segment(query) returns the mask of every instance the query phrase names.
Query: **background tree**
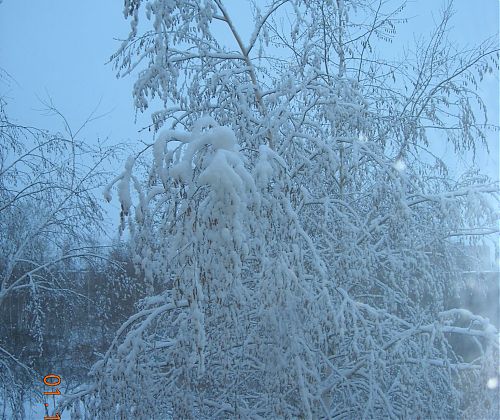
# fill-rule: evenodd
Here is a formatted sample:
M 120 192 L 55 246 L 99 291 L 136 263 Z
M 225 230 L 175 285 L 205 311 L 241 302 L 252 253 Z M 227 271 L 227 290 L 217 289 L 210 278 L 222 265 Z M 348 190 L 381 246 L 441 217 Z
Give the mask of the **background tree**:
M 101 258 L 92 260 L 84 265 L 76 261 L 64 268 L 64 274 L 75 296 L 69 302 L 68 295 L 52 296 L 46 300 L 48 306 L 44 314 L 44 339 L 42 347 L 42 357 L 39 357 L 35 365 L 40 372 L 54 371 L 56 365 L 59 376 L 64 377 L 65 388 L 69 389 L 81 381 L 97 358 L 104 353 L 113 339 L 114 333 L 127 318 L 133 314 L 134 305 L 143 295 L 141 288 L 143 282 L 136 277 L 126 243 L 114 242 L 111 248 L 98 250 Z
M 83 267 L 89 259 L 102 258 L 97 251 L 98 237 L 102 232 L 102 210 L 94 193 L 102 186 L 106 175 L 103 165 L 112 155 L 112 151 L 101 145 L 94 149 L 78 138 L 80 130 L 72 131 L 68 123 L 50 102 L 46 104 L 49 113 L 57 114 L 64 123 L 65 133 L 53 133 L 33 127 L 16 123 L 8 118 L 5 99 L 0 98 L 0 330 L 0 391 L 3 415 L 9 405 L 14 416 L 23 417 L 23 399 L 31 390 L 39 388 L 40 375 L 37 370 L 42 367 L 43 348 L 50 354 L 52 350 L 45 345 L 47 322 L 46 315 L 58 299 L 65 302 L 59 307 L 63 313 L 82 297 L 74 288 L 70 268 Z
M 142 66 L 134 90 L 135 107 L 144 112 L 158 97 L 164 107 L 152 114 L 155 131 L 165 125 L 171 129 L 157 133 L 148 170 L 138 164 L 147 150 L 130 159 L 106 192 L 108 200 L 112 185 L 117 185 L 123 219 L 129 226 L 136 253 L 135 262 L 143 270 L 150 294 L 134 316 L 122 325 L 106 355 L 91 369 L 95 379 L 67 398 L 62 406 L 73 405 L 75 417 L 82 407 L 90 417 L 125 418 L 139 413 L 143 416 L 277 418 L 400 418 L 416 415 L 425 418 L 489 417 L 498 407 L 498 397 L 486 388 L 487 377 L 497 375 L 498 333 L 488 320 L 462 309 L 445 307 L 447 293 L 454 289 L 458 271 L 454 264 L 458 242 L 481 239 L 496 233 L 494 206 L 498 197 L 498 185 L 478 173 L 470 172 L 452 180 L 445 163 L 434 155 L 435 142 L 448 141 L 460 154 L 485 145 L 486 121 L 481 122 L 472 101 L 486 112 L 476 89 L 476 79 L 498 68 L 498 45 L 492 39 L 472 50 L 456 51 L 447 41 L 447 28 L 452 12 L 448 4 L 432 37 L 400 62 L 378 55 L 376 36 L 390 42 L 405 6 L 388 12 L 383 1 L 272 1 L 262 11 L 253 3 L 254 29 L 246 42 L 221 0 L 194 1 L 126 0 L 124 12 L 131 20 L 131 33 L 113 57 L 122 76 Z M 479 358 L 465 361 L 449 339 L 456 334 L 478 346 Z M 138 34 L 143 13 L 151 23 L 151 30 Z M 223 29 L 232 39 L 219 36 Z

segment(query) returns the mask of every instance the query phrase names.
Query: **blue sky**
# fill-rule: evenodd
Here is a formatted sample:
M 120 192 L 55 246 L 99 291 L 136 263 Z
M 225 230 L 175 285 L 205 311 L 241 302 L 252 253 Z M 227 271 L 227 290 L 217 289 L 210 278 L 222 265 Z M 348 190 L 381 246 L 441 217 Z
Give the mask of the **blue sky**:
M 151 133 L 145 131 L 138 133 L 139 129 L 149 123 L 149 115 L 139 115 L 136 124 L 131 93 L 134 78 L 116 79 L 112 66 L 104 64 L 119 45 L 117 38 L 123 38 L 128 34 L 129 26 L 122 13 L 122 0 L 4 0 L 0 5 L 0 66 L 12 76 L 13 80 L 8 84 L 0 83 L 0 94 L 7 97 L 9 115 L 21 122 L 54 130 L 62 130 L 59 120 L 42 115 L 38 110 L 42 107 L 38 98 L 47 99 L 48 94 L 73 127 L 78 127 L 98 104 L 98 114 L 107 113 L 104 117 L 91 123 L 82 135 L 89 140 L 108 137 L 112 143 L 123 141 L 151 140 Z M 451 35 L 458 44 L 471 45 L 499 32 L 499 0 L 455 0 L 456 14 Z M 399 49 L 406 44 L 411 44 L 414 38 L 429 33 L 438 17 L 438 12 L 443 2 L 439 0 L 417 0 L 409 3 L 404 15 L 412 18 L 409 23 L 400 27 L 394 44 L 387 44 L 387 48 Z M 498 74 L 481 85 L 481 89 L 489 109 L 491 122 L 498 124 L 499 106 Z M 481 165 L 492 176 L 498 176 L 498 134 L 492 133 L 489 138 L 492 154 L 480 156 Z M 248 26 L 248 8 L 240 9 L 243 0 L 226 1 L 240 26 Z
M 42 107 L 38 98 L 46 99 L 49 94 L 58 107 L 76 127 L 99 104 L 99 113 L 110 113 L 105 117 L 91 124 L 85 133 L 86 137 L 92 136 L 109 137 L 116 141 L 137 138 L 134 122 L 134 112 L 131 99 L 132 79 L 118 80 L 111 66 L 104 65 L 119 43 L 114 37 L 124 37 L 128 32 L 128 24 L 123 18 L 121 1 L 23 0 L 5 0 L 0 6 L 0 65 L 15 79 L 8 88 L 1 86 L 2 93 L 7 93 L 10 113 L 17 118 L 42 126 L 57 126 L 57 121 L 50 121 L 35 110 Z

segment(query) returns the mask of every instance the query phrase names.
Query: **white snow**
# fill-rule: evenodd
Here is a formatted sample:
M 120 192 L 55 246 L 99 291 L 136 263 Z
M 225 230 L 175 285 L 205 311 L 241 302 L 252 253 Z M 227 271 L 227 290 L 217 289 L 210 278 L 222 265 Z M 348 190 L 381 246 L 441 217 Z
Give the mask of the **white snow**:
M 496 377 L 492 377 L 488 379 L 487 383 L 487 387 L 492 390 L 497 388 L 498 386 L 498 378 Z

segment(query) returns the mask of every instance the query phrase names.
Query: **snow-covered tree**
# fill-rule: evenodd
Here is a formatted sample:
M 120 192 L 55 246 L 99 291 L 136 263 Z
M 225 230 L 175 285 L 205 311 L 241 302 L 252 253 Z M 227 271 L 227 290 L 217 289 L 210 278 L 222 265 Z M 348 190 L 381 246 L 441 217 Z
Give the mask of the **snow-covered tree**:
M 10 406 L 13 415 L 23 418 L 23 399 L 26 395 L 26 390 L 39 390 L 40 374 L 34 371 L 34 352 L 40 358 L 44 334 L 44 318 L 48 305 L 55 302 L 51 298 L 66 296 L 66 311 L 71 305 L 71 300 L 75 298 L 64 265 L 70 261 L 76 265 L 84 259 L 100 257 L 91 248 L 96 245 L 95 234 L 101 232 L 102 222 L 102 210 L 98 203 L 95 191 L 102 188 L 104 176 L 102 165 L 111 155 L 111 150 L 103 147 L 97 150 L 87 146 L 65 123 L 66 134 L 52 133 L 13 121 L 7 116 L 5 99 L 0 96 L 0 338 L 0 409 L 4 416 L 6 407 Z M 31 346 L 18 346 L 15 337 L 21 326 L 19 320 L 23 322 L 23 333 L 29 337 Z M 48 110 L 53 113 L 58 111 L 48 102 Z
M 100 418 L 168 418 L 456 418 L 463 415 L 488 416 L 499 402 L 486 386 L 488 378 L 498 375 L 498 332 L 488 320 L 464 310 L 444 306 L 447 294 L 456 287 L 455 251 L 460 241 L 479 240 L 496 233 L 494 208 L 499 186 L 473 170 L 454 180 L 434 152 L 437 142 L 449 142 L 459 154 L 484 146 L 486 127 L 475 110 L 486 111 L 475 89 L 477 77 L 497 69 L 498 49 L 494 40 L 469 51 L 456 51 L 446 40 L 451 7 L 444 8 L 442 20 L 427 42 L 399 62 L 380 54 L 381 42 L 391 42 L 405 7 L 385 12 L 385 2 L 366 0 L 271 1 L 262 9 L 252 1 L 253 29 L 246 40 L 222 0 L 125 0 L 125 16 L 131 19 L 131 33 L 113 57 L 121 76 L 140 70 L 133 92 L 137 110 L 160 106 L 152 115 L 155 141 L 137 156 L 128 158 L 124 170 L 105 191 L 108 200 L 115 185 L 122 208 L 122 222 L 129 227 L 136 253 L 135 262 L 145 275 L 151 295 L 139 303 L 138 312 L 122 325 L 104 358 L 92 368 L 93 380 L 61 404 Z M 477 344 L 477 359 L 466 361 L 449 340 L 456 334 Z M 139 34 L 144 18 L 151 28 Z

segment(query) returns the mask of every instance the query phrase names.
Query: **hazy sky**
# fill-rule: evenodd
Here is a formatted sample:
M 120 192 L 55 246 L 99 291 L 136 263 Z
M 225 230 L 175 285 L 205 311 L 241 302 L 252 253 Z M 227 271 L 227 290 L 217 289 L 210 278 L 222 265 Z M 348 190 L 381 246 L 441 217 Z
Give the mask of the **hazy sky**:
M 0 83 L 0 93 L 8 98 L 8 115 L 22 122 L 54 130 L 61 129 L 61 125 L 53 118 L 43 117 L 37 109 L 42 108 L 38 98 L 46 99 L 48 94 L 74 127 L 78 126 L 100 102 L 98 113 L 108 113 L 105 117 L 92 123 L 82 134 L 90 141 L 97 137 L 104 138 L 109 137 L 112 142 L 141 139 L 151 141 L 151 134 L 146 131 L 139 134 L 138 129 L 149 123 L 149 115 L 139 116 L 138 123 L 134 124 L 135 113 L 132 102 L 131 91 L 134 78 L 116 79 L 112 66 L 104 64 L 120 43 L 115 38 L 123 38 L 128 34 L 129 26 L 122 13 L 123 2 L 119 0 L 4 0 L 0 5 L 0 66 L 10 74 L 14 81 L 9 84 Z M 497 33 L 499 24 L 499 0 L 455 0 L 456 15 L 453 24 L 452 36 L 458 43 L 471 45 Z M 395 48 L 411 41 L 416 36 L 428 34 L 433 26 L 433 16 L 437 19 L 442 0 L 419 0 L 409 3 L 404 15 L 413 18 L 409 23 L 400 27 L 394 45 L 387 44 L 387 48 Z M 481 86 L 489 109 L 491 122 L 498 124 L 498 75 Z M 492 134 L 489 139 L 492 152 L 490 156 L 481 158 L 482 164 L 490 175 L 498 176 L 498 134 Z M 240 25 L 245 25 L 248 13 L 237 10 L 244 0 L 227 1 Z
M 134 112 L 131 99 L 132 79 L 116 79 L 112 66 L 104 64 L 119 44 L 114 38 L 123 37 L 128 33 L 128 23 L 123 18 L 121 1 L 88 0 L 84 1 L 68 0 L 4 0 L 0 7 L 0 65 L 16 80 L 7 88 L 1 87 L 3 93 L 7 91 L 9 99 L 9 111 L 15 116 L 24 120 L 38 120 L 43 127 L 51 123 L 32 110 L 41 108 L 38 97 L 45 99 L 49 93 L 57 106 L 68 118 L 71 124 L 77 125 L 101 102 L 98 110 L 102 113 L 111 112 L 107 117 L 93 123 L 86 135 L 110 136 L 117 141 L 128 138 L 135 139 Z

